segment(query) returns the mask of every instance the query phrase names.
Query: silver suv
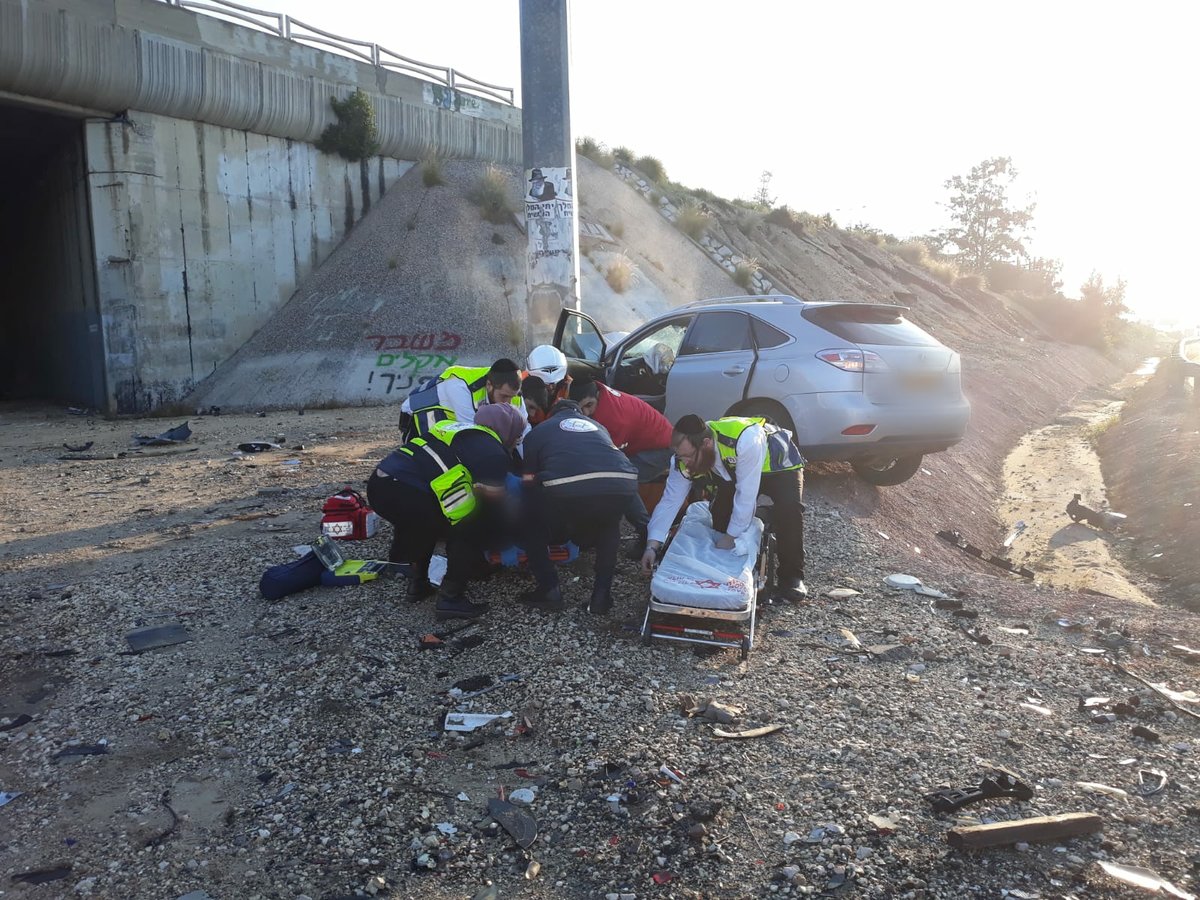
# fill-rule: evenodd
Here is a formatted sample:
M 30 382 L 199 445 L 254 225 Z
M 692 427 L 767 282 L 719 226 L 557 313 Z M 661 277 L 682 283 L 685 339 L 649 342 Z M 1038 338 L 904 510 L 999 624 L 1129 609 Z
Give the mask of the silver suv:
M 855 302 L 805 302 L 784 294 L 702 300 L 659 316 L 609 346 L 596 322 L 578 311 L 563 310 L 553 341 L 569 359 L 572 375 L 594 377 L 617 389 L 643 398 L 673 421 L 690 412 L 710 419 L 726 415 L 767 416 L 793 432 L 806 457 L 812 460 L 848 460 L 861 477 L 879 486 L 899 484 L 918 472 L 924 454 L 945 450 L 963 438 L 971 408 L 961 389 L 960 356 L 904 317 L 907 307 Z

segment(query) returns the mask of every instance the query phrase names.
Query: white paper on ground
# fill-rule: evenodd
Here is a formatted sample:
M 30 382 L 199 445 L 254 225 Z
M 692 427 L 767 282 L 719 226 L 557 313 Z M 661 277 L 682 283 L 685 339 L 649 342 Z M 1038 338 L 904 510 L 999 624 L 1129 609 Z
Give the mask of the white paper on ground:
M 428 576 L 429 581 L 435 585 L 440 586 L 445 576 L 447 569 L 447 557 L 440 555 L 434 555 L 431 559 L 429 567 Z

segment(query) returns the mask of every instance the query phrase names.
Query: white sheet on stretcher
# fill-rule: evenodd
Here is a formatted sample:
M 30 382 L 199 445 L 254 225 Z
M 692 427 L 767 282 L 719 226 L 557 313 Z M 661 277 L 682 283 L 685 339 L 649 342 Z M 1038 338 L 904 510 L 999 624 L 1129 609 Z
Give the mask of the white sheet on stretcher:
M 713 545 L 717 534 L 712 530 L 709 503 L 694 503 L 688 508 L 676 534 L 652 579 L 651 590 L 654 597 L 660 601 L 697 608 L 732 611 L 746 610 L 755 595 L 754 570 L 764 525 L 760 519 L 755 518 L 748 529 L 739 537 L 733 550 L 719 550 Z

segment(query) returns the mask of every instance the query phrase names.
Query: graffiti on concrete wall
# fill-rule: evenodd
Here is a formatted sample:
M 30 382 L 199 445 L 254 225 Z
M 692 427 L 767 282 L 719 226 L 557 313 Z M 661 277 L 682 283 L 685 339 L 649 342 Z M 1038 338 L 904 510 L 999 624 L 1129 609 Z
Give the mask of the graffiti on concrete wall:
M 410 391 L 423 377 L 439 375 L 444 369 L 456 363 L 458 357 L 444 352 L 457 349 L 463 341 L 460 334 L 443 331 L 413 334 L 385 335 L 376 334 L 366 335 L 365 339 L 372 344 L 375 353 L 367 381 L 367 391 L 381 390 L 385 394 Z

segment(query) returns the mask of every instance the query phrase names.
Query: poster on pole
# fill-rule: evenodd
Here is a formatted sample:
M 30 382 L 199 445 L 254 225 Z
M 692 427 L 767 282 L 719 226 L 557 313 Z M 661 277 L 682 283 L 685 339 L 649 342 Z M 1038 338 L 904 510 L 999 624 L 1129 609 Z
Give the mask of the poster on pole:
M 569 292 L 575 287 L 575 195 L 569 168 L 545 166 L 526 170 L 525 219 L 529 234 L 529 290 L 544 284 L 560 285 Z

